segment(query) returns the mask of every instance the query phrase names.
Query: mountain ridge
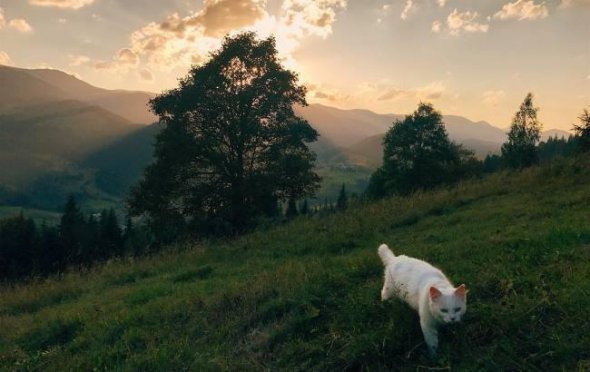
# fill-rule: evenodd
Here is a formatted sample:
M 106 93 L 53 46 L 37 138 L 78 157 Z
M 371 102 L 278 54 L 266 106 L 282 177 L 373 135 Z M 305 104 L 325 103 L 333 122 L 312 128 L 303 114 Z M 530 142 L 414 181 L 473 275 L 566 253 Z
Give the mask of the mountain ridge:
M 111 90 L 97 87 L 62 71 L 53 69 L 26 69 L 4 66 L 0 66 L 0 83 L 7 88 L 8 93 L 0 96 L 0 108 L 3 102 L 13 103 L 13 105 L 25 106 L 38 101 L 59 101 L 65 99 L 73 99 L 87 104 L 101 107 L 118 115 L 135 124 L 149 124 L 157 120 L 157 117 L 150 112 L 147 106 L 149 101 L 155 94 L 141 91 Z M 28 85 L 23 86 L 23 81 L 29 81 Z M 14 97 L 14 92 L 20 93 Z
M 147 103 L 156 94 L 145 92 L 110 90 L 96 87 L 62 71 L 47 69 L 28 69 L 0 66 L 0 83 L 4 88 L 0 93 L 0 166 L 4 170 L 0 176 L 0 189 L 27 190 L 27 184 L 38 184 L 38 179 L 43 180 L 38 188 L 75 191 L 81 182 L 95 184 L 99 189 L 117 197 L 123 197 L 131 185 L 138 181 L 145 166 L 149 164 L 158 127 L 156 117 L 148 111 Z M 312 104 L 305 107 L 295 106 L 296 113 L 308 121 L 320 134 L 318 141 L 309 145 L 317 155 L 318 168 L 325 175 L 335 171 L 345 172 L 332 180 L 340 186 L 343 180 L 361 184 L 359 177 L 366 179 L 369 171 L 380 165 L 382 156 L 382 137 L 396 120 L 402 120 L 406 115 L 376 113 L 367 109 L 341 109 L 320 104 Z M 475 122 L 461 116 L 449 115 L 443 117 L 451 140 L 465 145 L 481 158 L 498 151 L 506 136 L 504 131 L 484 121 Z M 68 187 L 62 187 L 77 176 L 78 180 Z M 364 168 L 351 178 L 350 172 Z M 559 135 L 559 131 L 549 131 L 554 135 Z M 57 194 L 52 200 L 61 200 Z

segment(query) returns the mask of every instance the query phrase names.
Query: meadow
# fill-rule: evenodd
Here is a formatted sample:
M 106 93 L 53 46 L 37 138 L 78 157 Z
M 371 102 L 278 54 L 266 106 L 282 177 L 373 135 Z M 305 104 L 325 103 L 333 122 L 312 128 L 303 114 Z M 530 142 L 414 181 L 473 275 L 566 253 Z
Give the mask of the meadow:
M 482 179 L 464 181 L 452 187 L 369 203 L 355 203 L 348 210 L 325 217 L 300 218 L 290 223 L 258 231 L 233 240 L 202 242 L 176 246 L 148 258 L 116 260 L 84 272 L 72 271 L 59 277 L 0 287 L 0 369 L 11 370 L 283 370 L 465 370 L 582 371 L 590 368 L 590 157 L 563 159 L 519 172 L 499 172 Z M 456 285 L 466 283 L 469 292 L 467 313 L 461 325 L 443 331 L 438 359 L 428 359 L 416 313 L 399 301 L 380 302 L 383 269 L 375 250 L 384 241 L 397 253 L 423 258 L 441 268 Z

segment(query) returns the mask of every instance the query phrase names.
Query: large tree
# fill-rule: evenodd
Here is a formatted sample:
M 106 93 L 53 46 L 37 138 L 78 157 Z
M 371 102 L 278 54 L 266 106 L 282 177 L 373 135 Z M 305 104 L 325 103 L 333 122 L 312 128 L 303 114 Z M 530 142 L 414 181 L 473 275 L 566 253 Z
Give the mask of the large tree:
M 401 121 L 394 122 L 393 126 L 386 134 L 383 141 L 384 150 L 383 157 L 383 164 L 371 177 L 368 192 L 372 197 L 379 197 L 394 194 L 406 194 L 421 189 L 428 189 L 454 180 L 462 174 L 462 164 L 469 163 L 472 159 L 472 153 L 464 150 L 450 141 L 443 123 L 443 118 L 440 112 L 436 111 L 431 104 L 420 103 L 416 111 Z
M 253 32 L 225 38 L 222 46 L 205 64 L 193 67 L 177 88 L 160 95 L 151 101 L 151 108 L 159 117 L 164 127 L 157 137 L 155 147 L 155 162 L 147 168 L 143 180 L 132 190 L 129 201 L 131 212 L 136 215 L 147 214 L 158 229 L 192 220 L 198 227 L 208 226 L 210 230 L 222 224 L 226 232 L 238 232 L 249 226 L 255 217 L 275 213 L 277 201 L 293 200 L 314 194 L 320 179 L 313 171 L 315 156 L 306 145 L 316 140 L 318 134 L 305 120 L 295 115 L 293 105 L 306 105 L 305 87 L 298 85 L 297 74 L 283 68 L 278 57 L 274 38 L 258 40 Z
M 516 169 L 524 168 L 538 163 L 539 159 L 536 146 L 540 139 L 540 133 L 543 125 L 538 121 L 537 116 L 538 108 L 534 107 L 533 102 L 533 94 L 529 92 L 513 119 L 508 137 L 508 141 L 504 143 L 501 150 L 504 161 L 507 166 Z

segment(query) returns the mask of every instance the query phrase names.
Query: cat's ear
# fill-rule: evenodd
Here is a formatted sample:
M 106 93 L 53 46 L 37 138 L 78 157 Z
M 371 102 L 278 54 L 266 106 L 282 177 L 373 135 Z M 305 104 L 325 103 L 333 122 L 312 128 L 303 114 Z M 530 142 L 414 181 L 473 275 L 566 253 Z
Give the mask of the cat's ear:
M 432 300 L 436 300 L 442 296 L 442 295 L 441 291 L 436 288 L 437 287 L 432 286 L 429 291 L 430 297 Z
M 455 289 L 455 295 L 462 298 L 466 298 L 465 297 L 468 291 L 466 289 L 465 284 L 463 284 L 461 285 Z

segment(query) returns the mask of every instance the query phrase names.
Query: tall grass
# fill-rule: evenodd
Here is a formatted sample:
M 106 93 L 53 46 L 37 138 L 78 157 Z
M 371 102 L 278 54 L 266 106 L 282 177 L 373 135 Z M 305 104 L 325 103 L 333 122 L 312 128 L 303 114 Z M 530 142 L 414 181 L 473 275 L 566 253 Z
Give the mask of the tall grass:
M 73 370 L 86 369 L 165 370 L 187 369 L 388 370 L 417 370 L 429 368 L 467 370 L 587 370 L 590 366 L 590 186 L 590 158 L 569 159 L 515 173 L 499 173 L 483 180 L 466 181 L 455 187 L 351 207 L 348 211 L 321 219 L 303 218 L 287 225 L 253 233 L 235 240 L 188 246 L 144 259 L 110 262 L 86 274 L 71 272 L 62 277 L 0 288 L 0 368 L 11 370 Z M 380 242 L 387 242 L 395 252 L 423 258 L 442 268 L 456 284 L 465 282 L 469 290 L 468 310 L 463 325 L 442 331 L 440 358 L 428 360 L 415 312 L 399 301 L 380 302 L 382 268 L 375 251 Z

